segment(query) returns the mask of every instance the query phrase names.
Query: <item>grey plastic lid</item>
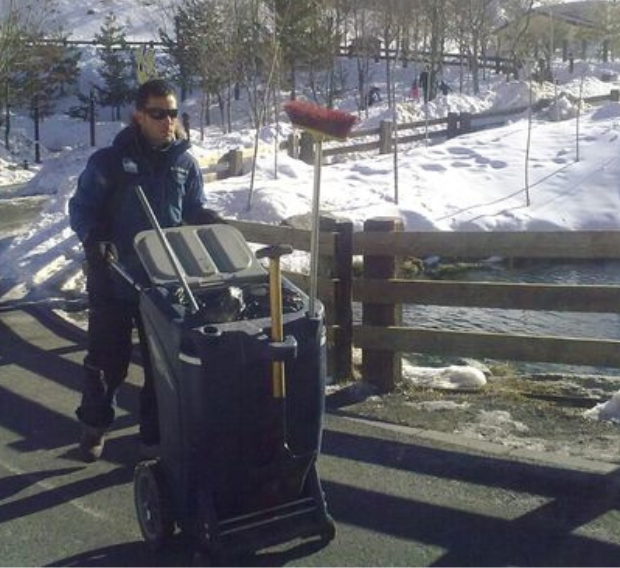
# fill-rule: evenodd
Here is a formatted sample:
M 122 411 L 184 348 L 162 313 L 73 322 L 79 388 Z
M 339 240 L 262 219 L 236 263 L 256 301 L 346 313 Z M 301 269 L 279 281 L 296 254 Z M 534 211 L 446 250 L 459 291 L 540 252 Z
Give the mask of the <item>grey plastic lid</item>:
M 258 261 L 239 230 L 230 225 L 217 224 L 200 226 L 186 226 L 163 229 L 165 235 L 178 259 L 190 287 L 207 287 L 265 281 L 267 277 L 267 272 Z M 142 263 L 152 282 L 157 285 L 178 283 L 179 280 L 155 230 L 147 230 L 137 234 L 134 240 L 134 247 Z

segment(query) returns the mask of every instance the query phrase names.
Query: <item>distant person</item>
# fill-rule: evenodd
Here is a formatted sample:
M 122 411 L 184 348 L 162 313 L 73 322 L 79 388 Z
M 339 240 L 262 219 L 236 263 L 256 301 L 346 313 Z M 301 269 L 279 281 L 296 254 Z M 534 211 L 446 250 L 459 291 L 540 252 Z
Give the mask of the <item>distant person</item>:
M 430 87 L 430 74 L 427 66 L 421 72 L 419 78 L 419 84 L 425 102 L 428 102 L 430 95 L 429 89 Z
M 190 145 L 179 124 L 177 100 L 173 88 L 160 78 L 142 83 L 137 93 L 133 122 L 117 135 L 112 145 L 93 153 L 79 178 L 76 191 L 69 203 L 70 224 L 83 245 L 86 258 L 87 289 L 89 301 L 87 354 L 84 360 L 82 398 L 76 413 L 82 425 L 79 449 L 84 462 L 96 461 L 102 454 L 106 433 L 114 419 L 116 393 L 127 376 L 132 350 L 132 331 L 135 325 L 139 335 L 144 371 L 144 385 L 140 394 L 140 436 L 142 457 L 154 457 L 158 451 L 159 435 L 157 408 L 151 362 L 138 306 L 138 293 L 110 268 L 106 255 L 113 254 L 138 283 L 147 284 L 147 278 L 133 247 L 133 239 L 138 232 L 152 228 L 135 192 L 135 186 L 141 186 L 162 227 L 220 222 L 219 215 L 207 208 L 201 171 L 194 157 L 188 152 Z
M 369 107 L 381 101 L 381 96 L 379 87 L 373 85 L 369 90 L 367 97 L 367 106 Z
M 417 79 L 414 79 L 412 83 L 410 94 L 411 99 L 416 100 L 419 98 L 419 88 Z
M 451 90 L 451 89 L 447 83 L 442 79 L 438 85 L 438 88 L 444 96 L 448 95 Z

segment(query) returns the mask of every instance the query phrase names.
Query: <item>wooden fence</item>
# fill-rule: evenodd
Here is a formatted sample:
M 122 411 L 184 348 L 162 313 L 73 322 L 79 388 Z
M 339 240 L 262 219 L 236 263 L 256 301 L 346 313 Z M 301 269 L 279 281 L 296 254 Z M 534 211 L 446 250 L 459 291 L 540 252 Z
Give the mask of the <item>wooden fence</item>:
M 362 376 L 383 391 L 390 391 L 401 378 L 401 353 L 407 352 L 580 365 L 620 367 L 620 341 L 614 340 L 422 329 L 402 325 L 402 305 L 408 304 L 525 310 L 598 313 L 620 313 L 620 285 L 570 285 L 410 280 L 399 278 L 399 258 L 410 256 L 422 258 L 432 255 L 466 259 L 478 259 L 498 255 L 511 258 L 585 260 L 620 259 L 620 232 L 597 231 L 587 232 L 497 232 L 490 233 L 403 232 L 401 221 L 392 219 L 373 219 L 366 222 L 364 231 L 353 233 L 350 222 L 333 222 L 321 236 L 320 247 L 323 260 L 323 275 L 319 284 L 319 295 L 326 305 L 332 373 L 336 380 L 352 377 L 351 353 L 354 346 L 362 349 Z M 310 231 L 248 223 L 233 222 L 250 241 L 269 244 L 288 243 L 297 249 L 309 251 Z M 363 276 L 354 278 L 351 272 L 353 255 L 363 255 Z M 362 324 L 352 322 L 352 301 L 362 304 Z M 288 273 L 289 277 L 303 288 L 306 283 L 306 277 Z
M 449 139 L 465 134 L 500 125 L 528 110 L 528 105 L 514 108 L 476 114 L 468 113 L 450 113 L 445 117 L 422 121 L 398 124 L 396 128 L 398 144 L 406 144 L 427 139 Z M 387 154 L 392 151 L 394 143 L 394 131 L 392 122 L 384 119 L 377 128 L 357 130 L 350 133 L 348 139 L 353 140 L 363 138 L 377 138 L 372 140 L 344 145 L 340 144 L 335 146 L 331 143 L 327 143 L 323 150 L 324 157 L 377 150 L 382 154 Z M 220 157 L 199 160 L 206 183 L 247 173 L 251 167 L 251 150 L 232 149 Z M 314 163 L 314 138 L 310 133 L 303 132 L 299 134 L 293 134 L 285 141 L 279 144 L 279 148 L 285 150 L 293 157 L 298 158 L 309 164 Z M 609 101 L 620 101 L 620 90 L 615 89 L 606 95 L 599 95 L 583 99 L 586 104 L 599 104 Z M 545 99 L 536 103 L 534 111 L 552 103 Z M 402 131 L 415 131 L 411 134 L 397 135 Z
M 358 57 L 364 59 L 385 60 L 396 60 L 397 51 L 393 48 L 386 48 L 379 39 L 372 40 L 366 44 L 356 45 L 355 37 L 350 45 L 340 45 L 338 53 L 339 57 Z M 513 64 L 511 59 L 495 55 L 486 55 L 480 54 L 478 58 L 478 69 L 484 68 L 493 69 L 499 74 L 505 66 Z M 399 49 L 398 58 L 405 66 L 409 62 L 417 63 L 430 60 L 433 56 L 431 52 L 419 50 L 405 49 Z M 472 61 L 467 55 L 458 53 L 442 53 L 440 63 L 444 66 L 454 66 L 469 65 Z
M 406 144 L 427 139 L 448 139 L 465 134 L 504 124 L 509 120 L 522 114 L 528 110 L 528 105 L 496 111 L 487 111 L 478 114 L 466 113 L 450 113 L 445 117 L 407 123 L 397 124 L 396 132 L 415 131 L 402 136 L 397 134 L 397 144 Z M 347 139 L 372 138 L 363 142 L 343 145 L 329 142 L 324 146 L 323 153 L 325 157 L 378 150 L 380 154 L 386 154 L 392 151 L 394 143 L 394 131 L 392 122 L 384 119 L 377 128 L 354 130 Z M 280 146 L 292 156 L 311 164 L 314 159 L 314 138 L 303 131 L 297 140 L 293 135 Z M 585 104 L 599 104 L 609 101 L 620 101 L 620 90 L 615 89 L 606 94 L 582 99 Z M 538 110 L 552 103 L 552 100 L 542 99 L 534 105 L 533 110 Z

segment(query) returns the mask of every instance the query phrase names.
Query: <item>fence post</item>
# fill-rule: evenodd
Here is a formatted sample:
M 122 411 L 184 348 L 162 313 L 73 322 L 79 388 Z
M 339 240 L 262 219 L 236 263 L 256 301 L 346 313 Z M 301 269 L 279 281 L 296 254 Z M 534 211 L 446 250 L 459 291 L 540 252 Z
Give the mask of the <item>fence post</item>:
M 462 112 L 464 113 L 460 113 L 460 127 L 459 134 L 461 135 L 469 133 L 472 131 L 472 113 Z
M 238 149 L 233 149 L 228 152 L 228 156 L 227 160 L 229 164 L 229 176 L 241 176 L 243 173 L 243 151 Z
M 382 392 L 391 391 L 402 376 L 402 362 L 400 353 L 375 349 L 364 349 L 362 353 L 362 371 L 364 379 L 375 386 Z M 362 321 L 363 325 L 382 326 L 400 325 L 402 320 L 402 304 L 376 304 L 368 302 L 363 304 L 363 310 Z M 387 251 L 388 256 L 368 255 L 364 256 L 363 278 L 384 279 L 394 278 L 398 272 L 397 259 Z M 400 218 L 381 217 L 367 220 L 364 224 L 364 232 L 398 232 L 403 230 L 403 224 Z
M 294 159 L 298 159 L 300 154 L 299 149 L 299 135 L 293 132 L 288 135 L 287 140 L 287 152 L 288 156 Z
M 314 162 L 314 141 L 313 137 L 309 132 L 303 131 L 300 138 L 299 158 L 306 163 L 311 164 Z
M 353 223 L 345 219 L 337 219 L 333 217 L 320 216 L 320 233 L 331 233 L 334 238 L 334 251 L 333 256 L 319 256 L 319 275 L 333 280 L 333 292 L 330 296 L 330 301 L 322 299 L 326 309 L 326 324 L 333 327 L 333 333 L 328 352 L 328 374 L 337 382 L 342 379 L 349 379 L 353 376 L 352 363 L 352 274 L 353 248 Z
M 458 113 L 453 112 L 449 112 L 447 118 L 448 122 L 447 123 L 447 138 L 450 139 L 458 136 Z
M 352 323 L 353 313 L 352 306 L 353 298 L 352 294 L 353 270 L 353 223 L 349 220 L 337 220 L 334 228 L 335 234 L 335 248 L 332 263 L 332 275 L 336 280 L 334 292 L 333 321 L 335 326 L 334 335 L 333 376 L 336 382 L 342 379 L 349 379 L 353 376 L 352 359 L 353 338 Z
M 612 89 L 610 93 L 610 100 L 614 102 L 620 102 L 620 90 L 616 89 Z
M 190 128 L 190 117 L 189 113 L 185 112 L 183 112 L 181 116 L 182 120 L 182 124 L 188 139 L 189 140 L 191 139 Z
M 383 120 L 380 122 L 379 143 L 379 154 L 390 154 L 392 147 L 392 121 L 387 120 Z

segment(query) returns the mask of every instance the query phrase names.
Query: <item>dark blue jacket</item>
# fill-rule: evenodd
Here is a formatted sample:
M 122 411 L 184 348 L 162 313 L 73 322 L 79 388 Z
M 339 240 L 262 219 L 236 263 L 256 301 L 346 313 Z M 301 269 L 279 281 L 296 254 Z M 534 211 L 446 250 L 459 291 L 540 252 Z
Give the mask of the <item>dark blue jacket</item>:
M 177 140 L 163 150 L 149 148 L 136 125 L 131 125 L 120 132 L 111 146 L 97 151 L 90 158 L 85 169 L 79 177 L 76 192 L 69 202 L 70 225 L 84 246 L 88 255 L 88 249 L 103 241 L 110 241 L 115 245 L 120 263 L 141 283 L 145 283 L 145 275 L 133 247 L 134 236 L 141 231 L 152 228 L 135 191 L 137 185 L 141 186 L 162 228 L 191 224 L 212 223 L 213 212 L 206 208 L 206 197 L 203 192 L 203 180 L 197 161 L 188 151 L 190 144 L 187 140 Z M 114 295 L 122 298 L 132 296 L 123 286 L 116 282 Z

